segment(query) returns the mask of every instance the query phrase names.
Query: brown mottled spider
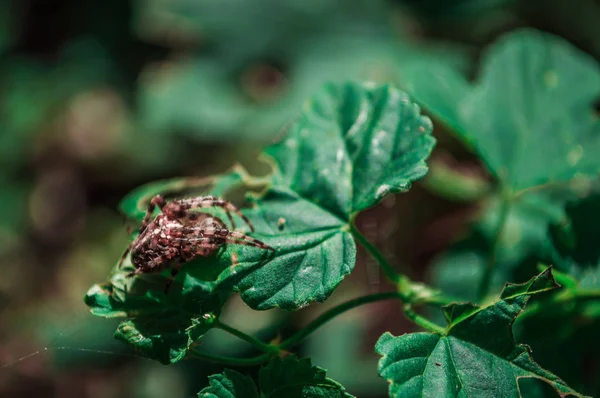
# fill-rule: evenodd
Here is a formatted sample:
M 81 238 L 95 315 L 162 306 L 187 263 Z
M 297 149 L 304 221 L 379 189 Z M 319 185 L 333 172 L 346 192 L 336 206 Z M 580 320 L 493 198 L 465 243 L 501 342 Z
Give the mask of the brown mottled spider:
M 243 219 L 253 232 L 253 227 L 249 220 L 231 203 L 213 196 L 203 196 L 194 198 L 180 199 L 168 202 L 160 194 L 151 199 L 137 237 L 125 251 L 119 263 L 119 268 L 127 255 L 131 251 L 131 260 L 136 269 L 127 276 L 132 276 L 140 274 L 159 272 L 171 266 L 171 275 L 165 286 L 165 293 L 167 293 L 182 264 L 191 260 L 198 256 L 208 256 L 226 244 L 237 244 L 250 246 L 273 251 L 274 249 L 260 241 L 250 237 L 240 232 L 229 230 L 224 222 L 217 217 L 207 213 L 191 210 L 212 207 L 220 207 L 224 209 L 233 229 L 235 225 L 231 213 L 235 213 Z M 154 210 L 157 206 L 162 212 L 152 220 Z

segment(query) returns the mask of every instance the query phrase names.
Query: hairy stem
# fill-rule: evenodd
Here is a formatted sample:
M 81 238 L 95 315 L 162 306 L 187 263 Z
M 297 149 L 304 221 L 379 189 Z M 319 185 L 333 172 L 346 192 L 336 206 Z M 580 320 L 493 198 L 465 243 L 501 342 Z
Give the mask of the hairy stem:
M 258 339 L 243 332 L 226 324 L 225 324 L 220 321 L 216 320 L 214 324 L 216 328 L 220 329 L 229 333 L 255 346 L 263 352 L 268 353 L 277 354 L 279 351 L 279 347 L 264 343 Z
M 361 305 L 378 301 L 390 299 L 400 299 L 401 295 L 397 292 L 383 292 L 369 295 L 350 300 L 336 306 L 327 311 L 311 322 L 306 326 L 288 338 L 277 346 L 281 349 L 285 349 L 293 346 L 299 343 L 309 335 L 326 323 L 337 316 L 345 312 Z
M 486 297 L 489 292 L 492 277 L 496 264 L 498 247 L 505 227 L 512 201 L 508 194 L 503 194 L 501 200 L 501 206 L 497 225 L 486 263 L 483 275 L 479 287 L 477 297 L 479 302 L 481 301 Z

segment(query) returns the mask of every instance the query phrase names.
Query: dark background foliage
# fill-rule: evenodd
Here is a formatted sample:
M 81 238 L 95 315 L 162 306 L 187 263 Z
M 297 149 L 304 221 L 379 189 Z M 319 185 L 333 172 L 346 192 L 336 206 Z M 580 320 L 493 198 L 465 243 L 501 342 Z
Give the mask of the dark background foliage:
M 546 1 L 490 0 L 322 0 L 284 1 L 272 0 L 129 0 L 86 1 L 64 0 L 8 0 L 0 3 L 0 290 L 0 396 L 93 397 L 191 397 L 207 383 L 207 376 L 222 370 L 221 366 L 188 360 L 168 367 L 144 359 L 111 337 L 116 323 L 91 317 L 81 298 L 91 283 L 105 279 L 127 241 L 124 222 L 116 210 L 119 200 L 135 186 L 161 178 L 222 172 L 238 161 L 260 173 L 265 167 L 254 160 L 264 144 L 272 142 L 288 120 L 299 111 L 303 101 L 328 80 L 350 79 L 403 83 L 403 67 L 412 60 L 448 64 L 469 76 L 474 76 L 481 50 L 504 33 L 525 25 L 561 36 L 583 51 L 600 59 L 600 4 L 593 0 L 550 0 Z M 430 161 L 431 173 L 407 194 L 390 198 L 358 219 L 364 234 L 416 279 L 430 277 L 432 260 L 447 250 L 464 256 L 464 246 L 481 245 L 476 234 L 449 249 L 466 235 L 490 179 L 477 159 L 441 126 L 434 125 L 438 144 Z M 349 390 L 360 397 L 386 396 L 387 384 L 377 375 L 374 343 L 385 329 L 397 335 L 414 329 L 400 316 L 397 302 L 382 302 L 348 313 L 315 334 L 299 349 Z M 356 270 L 328 301 L 292 314 L 275 311 L 253 313 L 237 298 L 227 303 L 227 322 L 271 338 L 277 329 L 290 333 L 338 301 L 387 288 L 378 268 L 360 250 Z M 587 325 L 564 340 L 576 349 L 554 351 L 552 342 L 536 340 L 534 328 L 545 329 L 564 322 L 578 322 L 567 315 L 549 314 L 524 330 L 523 341 L 532 344 L 540 364 L 564 377 L 574 388 L 590 393 L 598 392 L 598 361 L 580 343 L 589 340 L 599 325 Z M 243 353 L 246 348 L 227 336 L 208 333 L 202 343 L 218 353 Z M 452 280 L 436 275 L 455 291 L 469 293 L 468 278 Z M 585 372 L 568 372 L 567 357 L 572 370 L 582 365 Z

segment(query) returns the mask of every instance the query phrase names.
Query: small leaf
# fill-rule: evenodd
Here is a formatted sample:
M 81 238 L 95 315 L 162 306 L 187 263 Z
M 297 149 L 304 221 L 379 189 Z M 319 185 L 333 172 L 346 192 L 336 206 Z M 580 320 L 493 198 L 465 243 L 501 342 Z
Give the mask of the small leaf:
M 374 349 L 382 356 L 379 365 L 379 374 L 390 382 L 389 392 L 391 397 L 417 396 L 446 397 L 478 397 L 497 396 L 506 397 L 521 396 L 518 385 L 520 378 L 536 378 L 548 383 L 562 396 L 572 395 L 580 396 L 555 375 L 543 369 L 533 361 L 529 347 L 515 343 L 512 333 L 512 324 L 525 306 L 530 296 L 554 289 L 556 284 L 549 269 L 524 284 L 507 284 L 498 300 L 484 307 L 479 307 L 472 304 L 453 304 L 443 308 L 449 323 L 444 335 L 428 333 L 416 333 L 395 337 L 388 333 L 381 336 Z
M 259 396 L 256 387 L 252 379 L 233 370 L 225 369 L 223 373 L 209 376 L 209 386 L 201 390 L 198 394 L 198 398 L 258 398 Z

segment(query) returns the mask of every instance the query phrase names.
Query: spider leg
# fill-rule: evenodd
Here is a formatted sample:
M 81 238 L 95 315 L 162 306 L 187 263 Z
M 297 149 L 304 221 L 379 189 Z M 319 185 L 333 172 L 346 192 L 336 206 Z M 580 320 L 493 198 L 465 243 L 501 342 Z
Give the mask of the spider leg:
M 171 202 L 188 210 L 193 209 L 200 208 L 219 207 L 225 210 L 228 218 L 232 225 L 232 228 L 235 228 L 235 224 L 231 214 L 232 212 L 238 215 L 247 224 L 251 231 L 254 231 L 254 227 L 246 216 L 235 206 L 229 202 L 214 196 L 204 196 L 202 197 L 185 199 L 181 199 L 173 202 Z
M 143 220 L 139 230 L 140 234 L 145 230 L 152 220 L 154 209 L 158 206 L 161 210 L 165 207 L 166 203 L 165 199 L 160 195 L 155 195 L 150 201 L 147 208 L 146 213 Z
M 275 251 L 275 249 L 259 240 L 255 239 L 244 234 L 236 231 L 228 231 L 229 235 L 227 238 L 227 243 L 243 244 L 260 248 L 272 251 Z
M 219 244 L 225 243 L 240 244 L 251 246 L 273 251 L 275 250 L 261 241 L 246 235 L 240 232 L 217 228 L 198 228 L 201 232 L 203 236 L 196 238 L 185 238 L 189 241 L 213 242 Z M 190 229 L 194 230 L 197 228 L 192 228 Z
M 125 250 L 122 255 L 118 263 L 117 269 L 121 269 L 123 263 L 129 253 L 130 253 L 132 245 L 130 244 Z
M 173 281 L 180 270 L 181 266 L 183 265 L 184 261 L 178 261 L 172 266 L 171 270 L 171 274 L 166 283 L 164 293 L 168 294 L 169 291 Z
M 135 269 L 134 271 L 130 272 L 125 276 L 128 278 L 129 278 L 133 277 L 137 275 L 139 275 L 145 273 L 139 270 L 141 269 Z

